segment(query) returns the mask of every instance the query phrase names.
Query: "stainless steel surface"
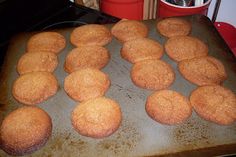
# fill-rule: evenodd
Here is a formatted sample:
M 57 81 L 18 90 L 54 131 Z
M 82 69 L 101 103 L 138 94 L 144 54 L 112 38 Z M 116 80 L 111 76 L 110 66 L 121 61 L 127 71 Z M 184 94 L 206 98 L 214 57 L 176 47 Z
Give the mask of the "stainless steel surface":
M 213 24 L 216 20 L 220 6 L 221 2 L 221 0 L 217 0 L 215 6 L 212 18 L 212 19 Z
M 194 0 L 165 0 L 171 4 L 185 7 L 189 7 L 194 5 Z
M 116 100 L 120 104 L 123 115 L 122 125 L 114 134 L 109 137 L 101 139 L 94 139 L 79 135 L 72 127 L 70 119 L 71 112 L 77 103 L 69 98 L 63 90 L 63 86 L 64 78 L 68 75 L 62 70 L 66 54 L 74 47 L 69 42 L 69 37 L 73 28 L 67 28 L 69 29 L 59 30 L 67 39 L 67 46 L 59 55 L 59 65 L 54 73 L 59 81 L 60 88 L 56 95 L 45 102 L 37 105 L 47 111 L 51 117 L 53 122 L 53 131 L 52 136 L 44 147 L 29 156 L 54 156 L 58 157 L 63 156 L 69 157 L 82 156 L 145 156 L 158 155 L 187 152 L 193 157 L 195 153 L 206 152 L 214 155 L 218 155 L 230 153 L 235 153 L 236 137 L 236 123 L 229 126 L 221 126 L 204 120 L 197 116 L 194 112 L 188 120 L 182 124 L 173 126 L 163 125 L 152 120 L 145 112 L 145 102 L 147 97 L 152 91 L 147 90 L 136 87 L 131 81 L 130 76 L 130 70 L 132 65 L 120 57 L 120 50 L 122 45 L 114 38 L 111 43 L 106 46 L 110 50 L 111 58 L 109 64 L 102 70 L 110 76 L 111 82 L 111 86 L 105 96 Z M 236 94 L 236 61 L 229 49 L 220 37 L 216 30 L 209 19 L 203 16 L 198 15 L 196 16 L 190 16 L 185 18 L 191 21 L 193 29 L 191 35 L 199 38 L 205 42 L 209 47 L 209 54 L 221 60 L 225 66 L 228 74 L 228 79 L 224 82 L 224 86 L 231 89 Z M 17 102 L 11 95 L 12 82 L 18 77 L 16 70 L 16 64 L 20 57 L 24 53 L 26 42 L 32 34 L 26 33 L 15 37 L 12 41 L 5 60 L 5 64 L 2 69 L 1 77 L 0 96 L 0 121 L 11 111 L 22 105 Z M 190 92 L 197 87 L 186 80 L 178 73 L 177 64 L 173 61 L 165 54 L 162 59 L 171 64 L 175 71 L 176 75 L 176 79 L 170 88 L 179 92 L 188 97 Z M 149 28 L 149 38 L 156 40 L 163 44 L 167 39 L 156 32 L 156 20 L 143 21 Z M 7 156 L 1 149 L 0 156 Z M 200 151 L 193 151 L 198 148 Z

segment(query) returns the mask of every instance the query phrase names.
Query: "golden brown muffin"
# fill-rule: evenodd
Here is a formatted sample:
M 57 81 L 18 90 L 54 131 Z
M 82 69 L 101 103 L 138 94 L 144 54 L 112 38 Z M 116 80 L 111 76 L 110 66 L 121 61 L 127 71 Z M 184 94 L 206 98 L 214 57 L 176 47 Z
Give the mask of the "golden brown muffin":
M 100 69 L 107 65 L 108 61 L 109 63 L 110 55 L 107 49 L 103 47 L 94 45 L 92 46 L 83 46 L 76 48 L 69 52 L 69 53 L 66 57 L 64 68 L 66 72 L 70 73 L 79 69 L 84 68 L 93 68 Z
M 63 50 L 65 48 L 66 44 L 66 39 L 60 34 L 56 32 L 44 32 L 33 35 L 31 38 L 30 38 L 27 44 L 27 52 L 49 52 L 57 54 Z
M 219 60 L 213 57 L 207 56 L 205 57 L 203 57 L 186 60 L 179 62 L 178 67 L 180 72 L 183 76 L 186 79 L 191 82 L 200 86 L 207 85 L 221 84 L 225 79 L 226 81 L 227 75 L 224 66 Z
M 10 155 L 23 155 L 31 153 L 39 149 L 46 144 L 51 134 L 52 130 L 52 122 L 50 116 L 43 110 L 39 108 L 31 106 L 25 106 L 17 109 L 12 112 L 8 115 L 6 116 L 1 125 L 0 136 L 0 143 L 1 147 L 4 151 Z
M 191 106 L 189 101 L 186 97 L 175 91 L 169 90 L 161 90 L 153 93 L 147 98 L 146 105 L 146 111 L 149 116 L 154 120 L 161 123 L 170 125 L 177 124 L 181 123 L 191 116 L 192 112 L 192 106 Z
M 71 74 L 66 77 L 64 83 L 64 88 L 67 94 L 73 99 L 77 101 L 83 101 L 94 98 L 98 97 L 103 96 L 108 89 L 110 85 L 110 81 L 108 75 L 97 69 L 91 68 L 84 68 L 71 73 Z
M 169 57 L 174 60 L 178 62 L 186 59 L 190 59 L 198 57 L 207 56 L 208 52 L 208 46 L 203 42 L 197 38 L 188 36 L 177 36 L 175 37 L 169 38 L 165 44 L 165 50 Z
M 127 41 L 137 39 L 135 38 L 140 38 L 147 37 L 148 35 L 148 30 L 147 26 L 143 23 L 139 21 L 131 20 L 121 20 L 112 27 L 111 31 L 112 35 L 118 39 L 119 41 L 123 43 Z
M 206 120 L 208 120 L 221 125 L 229 125 L 236 121 L 236 97 L 234 93 L 230 90 L 224 87 L 217 85 L 206 85 L 208 86 L 203 86 L 199 87 L 192 92 L 190 96 L 190 100 L 191 104 L 198 115 Z
M 46 52 L 42 53 L 40 52 L 37 52 L 33 53 L 26 53 L 21 56 L 18 62 L 17 66 L 17 70 L 20 75 L 23 74 L 31 72 L 40 71 L 42 71 L 53 72 L 56 68 L 58 64 L 58 60 L 56 55 L 54 53 Z
M 169 87 L 173 82 L 175 78 L 175 74 L 171 66 L 167 63 L 163 61 L 159 60 L 143 60 L 145 61 L 138 62 L 134 64 L 131 70 L 131 78 L 134 84 L 142 88 L 144 88 L 152 90 L 156 90 L 165 89 Z
M 107 26 L 96 24 L 89 24 L 81 26 L 80 26 L 74 29 L 72 33 L 71 32 L 70 40 L 73 45 L 77 47 L 87 45 L 92 45 L 103 46 L 107 44 L 112 40 L 112 36 L 108 28 L 105 27 Z
M 24 104 L 30 105 L 34 105 L 42 102 L 48 99 L 54 95 L 56 94 L 58 88 L 58 84 L 57 80 L 54 75 L 48 72 L 31 72 L 20 76 L 14 82 L 12 90 L 12 93 L 15 99 Z
M 157 23 L 157 29 L 160 33 L 162 35 L 167 37 L 171 37 L 183 35 L 188 35 L 190 33 L 191 29 L 191 23 L 183 19 L 177 18 L 165 18 Z
M 160 59 L 163 55 L 164 51 L 162 45 L 156 41 L 146 38 L 138 38 L 133 40 L 125 42 L 121 50 L 121 57 L 132 63 L 135 63 L 143 60 L 152 59 Z
M 121 123 L 122 117 L 122 115 L 120 107 L 118 103 L 111 99 L 110 99 L 103 97 L 97 97 L 99 98 L 91 99 L 89 100 L 77 105 L 73 111 L 71 117 L 72 124 L 76 131 L 82 135 L 85 136 L 96 138 L 101 138 L 109 136 L 115 132 L 119 127 Z

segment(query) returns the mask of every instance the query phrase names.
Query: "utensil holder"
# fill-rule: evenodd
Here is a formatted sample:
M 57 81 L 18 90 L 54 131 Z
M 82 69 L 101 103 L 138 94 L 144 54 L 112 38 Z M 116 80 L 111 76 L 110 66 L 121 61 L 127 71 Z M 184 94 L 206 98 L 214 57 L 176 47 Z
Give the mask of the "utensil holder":
M 159 17 L 163 17 L 180 16 L 196 14 L 200 14 L 207 15 L 209 6 L 211 2 L 211 0 L 209 0 L 205 3 L 203 5 L 197 6 L 186 7 L 175 5 L 169 3 L 164 0 L 159 0 L 157 12 L 157 16 Z

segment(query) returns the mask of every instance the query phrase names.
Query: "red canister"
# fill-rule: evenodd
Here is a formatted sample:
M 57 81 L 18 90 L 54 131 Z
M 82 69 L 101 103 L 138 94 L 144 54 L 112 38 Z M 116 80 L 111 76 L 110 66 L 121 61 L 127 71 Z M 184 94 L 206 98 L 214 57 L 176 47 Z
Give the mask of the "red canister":
M 100 8 L 102 12 L 109 14 L 116 17 L 130 19 L 137 20 L 141 20 L 143 17 L 143 0 L 101 0 L 100 3 Z
M 159 17 L 163 17 L 180 16 L 196 14 L 200 14 L 207 15 L 209 4 L 210 6 L 211 0 L 209 0 L 203 4 L 199 6 L 197 6 L 185 7 L 172 4 L 169 3 L 164 0 L 159 0 L 157 12 L 157 16 Z

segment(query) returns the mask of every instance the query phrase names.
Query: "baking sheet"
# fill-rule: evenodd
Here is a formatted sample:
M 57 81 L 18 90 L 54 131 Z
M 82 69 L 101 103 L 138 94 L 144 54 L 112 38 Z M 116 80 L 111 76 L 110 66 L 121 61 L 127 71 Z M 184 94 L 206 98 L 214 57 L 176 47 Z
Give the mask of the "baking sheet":
M 63 88 L 64 78 L 68 75 L 63 69 L 65 57 L 73 47 L 69 42 L 69 37 L 73 27 L 68 29 L 56 30 L 66 37 L 67 41 L 67 46 L 59 55 L 59 65 L 54 73 L 58 80 L 60 87 L 56 95 L 45 102 L 38 105 L 39 107 L 44 109 L 51 116 L 53 123 L 53 128 L 52 135 L 46 145 L 39 150 L 28 156 L 64 156 L 68 157 L 81 156 L 154 156 L 172 154 L 184 155 L 187 151 L 193 156 L 202 152 L 213 155 L 236 153 L 236 123 L 229 126 L 222 126 L 203 120 L 193 112 L 192 116 L 182 124 L 171 126 L 161 124 L 156 122 L 149 118 L 145 111 L 145 104 L 147 96 L 153 92 L 136 87 L 132 82 L 130 78 L 130 74 L 131 64 L 121 58 L 120 54 L 121 44 L 115 38 L 105 47 L 110 51 L 111 57 L 109 64 L 101 70 L 110 76 L 111 82 L 111 86 L 105 96 L 117 101 L 121 107 L 123 118 L 120 128 L 112 135 L 106 138 L 100 139 L 95 139 L 79 135 L 72 127 L 70 119 L 71 112 L 77 103 L 67 96 Z M 229 78 L 224 82 L 224 86 L 231 89 L 236 94 L 236 60 L 225 43 L 219 35 L 211 22 L 207 17 L 198 15 L 191 16 L 183 17 L 191 21 L 192 25 L 192 31 L 191 35 L 199 38 L 205 42 L 209 47 L 209 55 L 213 56 L 221 60 L 225 66 Z M 24 52 L 27 40 L 34 33 L 22 33 L 13 38 L 10 44 L 1 73 L 0 96 L 0 121 L 11 111 L 21 106 L 11 95 L 12 82 L 18 77 L 16 70 L 17 62 Z M 177 64 L 173 61 L 165 54 L 162 59 L 170 64 L 174 68 L 176 76 L 176 81 L 168 88 L 179 92 L 188 97 L 190 92 L 197 87 L 184 79 L 179 73 L 177 69 Z M 167 39 L 156 32 L 156 20 L 142 21 L 149 27 L 149 38 L 159 41 L 162 45 Z M 7 154 L 0 150 L 0 156 L 7 156 Z M 107 26 L 111 28 L 112 24 Z

